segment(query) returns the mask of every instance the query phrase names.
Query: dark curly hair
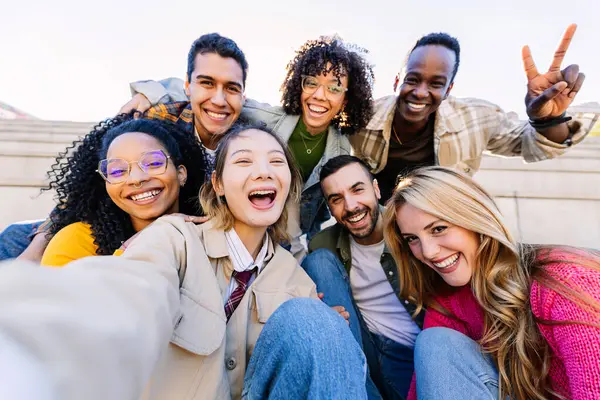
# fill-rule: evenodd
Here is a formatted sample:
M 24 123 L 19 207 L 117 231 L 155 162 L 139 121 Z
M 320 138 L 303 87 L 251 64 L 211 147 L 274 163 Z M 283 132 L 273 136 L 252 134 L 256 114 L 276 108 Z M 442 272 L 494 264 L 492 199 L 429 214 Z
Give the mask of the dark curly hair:
M 203 35 L 194 41 L 192 44 L 188 54 L 187 69 L 187 82 L 191 81 L 193 72 L 195 67 L 196 54 L 206 54 L 213 53 L 225 58 L 233 58 L 240 66 L 243 73 L 243 84 L 245 85 L 248 69 L 248 63 L 243 52 L 233 40 L 216 33 L 212 33 Z
M 453 73 L 451 78 L 451 82 L 453 81 L 457 73 L 459 67 L 460 61 L 460 45 L 457 39 L 453 37 L 446 33 L 441 32 L 437 33 L 430 33 L 422 37 L 418 40 L 409 54 L 410 55 L 413 51 L 419 47 L 430 45 L 436 45 L 444 47 L 451 51 L 455 53 L 455 64 L 453 69 Z
M 186 184 L 180 191 L 179 198 L 180 212 L 191 215 L 198 215 L 200 211 L 198 196 L 200 188 L 204 181 L 204 159 L 201 147 L 194 136 L 182 131 L 175 124 L 142 119 L 133 119 L 132 114 L 123 114 L 107 119 L 95 126 L 91 132 L 81 139 L 76 141 L 63 152 L 58 155 L 48 174 L 50 184 L 42 190 L 56 190 L 55 198 L 58 204 L 50 215 L 51 223 L 47 235 L 53 235 L 68 225 L 77 222 L 84 222 L 90 225 L 98 249 L 97 255 L 110 255 L 135 233 L 129 214 L 117 207 L 110 198 L 105 187 L 105 181 L 96 171 L 99 161 L 105 157 L 110 144 L 116 137 L 129 132 L 142 132 L 159 140 L 165 147 L 175 165 L 184 165 L 188 173 Z
M 344 108 L 331 122 L 334 126 L 340 129 L 342 134 L 350 135 L 365 127 L 372 116 L 372 110 L 374 74 L 371 66 L 361 54 L 368 51 L 357 46 L 344 43 L 338 36 L 329 37 L 323 36 L 316 40 L 309 40 L 296 52 L 296 56 L 287 64 L 287 75 L 281 87 L 283 108 L 286 113 L 294 115 L 302 114 L 301 96 L 302 90 L 301 83 L 302 75 L 308 75 L 317 76 L 331 71 L 339 81 L 341 75 L 347 74 L 348 80 L 348 89 L 345 100 L 346 104 Z M 329 62 L 331 64 L 330 68 L 326 68 Z

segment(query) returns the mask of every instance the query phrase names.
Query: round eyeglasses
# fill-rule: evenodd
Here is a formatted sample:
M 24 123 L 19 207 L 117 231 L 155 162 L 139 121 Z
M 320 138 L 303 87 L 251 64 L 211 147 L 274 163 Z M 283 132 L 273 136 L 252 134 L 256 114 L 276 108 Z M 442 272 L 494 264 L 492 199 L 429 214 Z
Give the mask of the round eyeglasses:
M 116 184 L 125 182 L 129 177 L 131 170 L 131 164 L 137 164 L 142 171 L 151 176 L 162 175 L 167 170 L 169 156 L 167 156 L 163 150 L 156 150 L 143 153 L 139 160 L 130 162 L 126 160 L 118 158 L 108 159 L 104 159 L 99 162 L 97 172 L 101 175 L 104 180 L 110 184 Z
M 302 75 L 302 90 L 306 93 L 312 95 L 317 91 L 320 86 L 324 86 L 325 90 L 325 94 L 331 98 L 338 98 L 342 96 L 348 89 L 338 84 L 333 83 L 327 84 L 321 84 L 316 77 L 308 75 Z

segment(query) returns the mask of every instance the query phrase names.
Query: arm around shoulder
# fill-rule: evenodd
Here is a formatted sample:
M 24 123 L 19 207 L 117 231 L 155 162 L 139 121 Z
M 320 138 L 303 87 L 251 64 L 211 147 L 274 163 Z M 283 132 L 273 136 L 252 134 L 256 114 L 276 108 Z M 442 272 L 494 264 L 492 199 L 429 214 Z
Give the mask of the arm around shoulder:
M 178 78 L 171 77 L 159 81 L 147 80 L 130 83 L 130 88 L 132 96 L 133 96 L 139 93 L 144 95 L 152 105 L 164 103 L 184 101 L 189 101 L 184 89 L 184 81 Z

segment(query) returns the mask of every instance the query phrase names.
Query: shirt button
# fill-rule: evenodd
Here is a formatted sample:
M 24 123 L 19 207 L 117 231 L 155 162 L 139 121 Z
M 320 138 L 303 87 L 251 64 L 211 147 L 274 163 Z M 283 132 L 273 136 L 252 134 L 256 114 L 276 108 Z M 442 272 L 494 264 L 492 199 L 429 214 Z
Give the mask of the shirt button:
M 391 276 L 393 276 L 393 271 L 389 271 L 388 274 Z
M 407 300 L 404 301 L 405 304 L 409 304 L 409 301 Z
M 232 370 L 236 368 L 237 364 L 237 362 L 235 358 L 233 356 L 226 361 L 226 367 L 228 370 Z

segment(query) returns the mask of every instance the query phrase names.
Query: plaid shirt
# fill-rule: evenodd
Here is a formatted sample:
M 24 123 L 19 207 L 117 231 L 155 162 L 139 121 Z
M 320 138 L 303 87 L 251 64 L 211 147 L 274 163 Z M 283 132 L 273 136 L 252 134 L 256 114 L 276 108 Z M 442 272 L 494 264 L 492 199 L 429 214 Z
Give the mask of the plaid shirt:
M 194 115 L 190 103 L 186 101 L 187 102 L 176 102 L 163 104 L 159 104 L 150 108 L 144 113 L 143 118 L 152 119 L 163 121 L 167 121 L 175 124 L 185 131 L 196 136 L 202 145 L 202 142 L 195 128 L 194 121 Z M 214 168 L 214 158 L 209 155 L 203 145 L 202 146 L 202 151 L 204 160 L 204 164 L 206 168 L 205 173 L 205 181 L 209 181 Z
M 519 121 L 515 113 L 504 113 L 500 107 L 483 100 L 471 98 L 459 99 L 449 96 L 440 106 L 436 112 L 434 131 L 434 148 L 437 164 L 460 169 L 472 175 L 479 169 L 484 151 L 507 157 L 520 156 L 527 162 L 534 162 L 556 157 L 565 153 L 569 146 L 553 142 L 541 135 L 526 121 Z M 392 95 L 377 100 L 374 105 L 374 114 L 366 128 L 361 130 L 350 138 L 355 155 L 361 158 L 371 166 L 373 174 L 383 170 L 387 164 L 392 122 L 396 106 L 397 96 Z M 572 134 L 571 140 L 573 144 L 579 143 L 591 130 L 598 118 L 597 114 L 577 113 L 569 124 Z

